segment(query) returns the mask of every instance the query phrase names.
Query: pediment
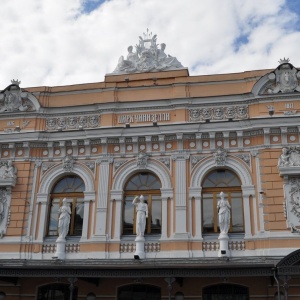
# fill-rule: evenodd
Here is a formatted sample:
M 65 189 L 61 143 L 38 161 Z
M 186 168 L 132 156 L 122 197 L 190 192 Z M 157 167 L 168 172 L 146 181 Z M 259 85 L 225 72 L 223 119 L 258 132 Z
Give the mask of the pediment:
M 283 93 L 289 93 L 300 92 L 300 71 L 294 67 L 290 62 L 289 64 L 289 59 L 284 59 L 279 61 L 280 65 L 273 71 L 265 75 L 259 79 L 253 87 L 252 92 L 255 96 L 262 95 L 269 95 Z
M 37 111 L 40 109 L 40 105 L 38 101 L 34 95 L 26 91 L 23 91 L 19 86 L 21 82 L 17 80 L 12 80 L 10 85 L 6 87 L 3 91 L 0 92 L 0 114 L 6 113 L 17 112 L 26 112 Z

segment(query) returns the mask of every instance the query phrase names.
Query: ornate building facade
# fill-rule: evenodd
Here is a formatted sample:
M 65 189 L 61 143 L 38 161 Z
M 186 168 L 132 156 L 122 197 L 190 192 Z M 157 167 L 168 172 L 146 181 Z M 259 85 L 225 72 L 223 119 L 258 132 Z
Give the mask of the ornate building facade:
M 205 300 L 226 299 L 297 299 L 300 294 L 299 276 L 300 272 L 300 117 L 300 72 L 286 59 L 281 60 L 275 70 L 248 71 L 243 73 L 202 76 L 191 76 L 176 58 L 165 54 L 165 44 L 157 45 L 156 38 L 147 34 L 139 42 L 134 52 L 129 46 L 127 59 L 121 56 L 114 72 L 106 75 L 104 82 L 68 86 L 24 88 L 15 80 L 0 93 L 0 263 L 0 289 L 8 299 L 152 299 L 201 299 Z M 136 195 L 143 195 L 148 207 L 143 246 L 144 257 L 136 256 L 136 212 L 132 201 Z M 222 191 L 229 202 L 231 213 L 225 250 L 220 239 L 217 204 Z M 60 222 L 59 213 L 65 197 L 70 209 L 70 223 L 64 244 L 60 244 L 58 238 Z

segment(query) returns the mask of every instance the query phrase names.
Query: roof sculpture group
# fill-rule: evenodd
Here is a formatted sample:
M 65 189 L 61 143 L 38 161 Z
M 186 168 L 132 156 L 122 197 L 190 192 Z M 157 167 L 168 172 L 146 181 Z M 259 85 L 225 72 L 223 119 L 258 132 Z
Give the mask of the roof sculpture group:
M 177 58 L 166 54 L 165 52 L 166 44 L 162 42 L 159 46 L 156 42 L 157 40 L 157 35 L 152 35 L 147 28 L 147 33 L 143 33 L 143 37 L 139 36 L 139 44 L 135 45 L 136 51 L 133 51 L 133 46 L 129 46 L 128 49 L 127 59 L 124 59 L 124 56 L 120 56 L 117 66 L 113 72 L 113 74 L 133 73 L 144 72 L 156 72 L 168 70 L 172 70 L 184 68 Z

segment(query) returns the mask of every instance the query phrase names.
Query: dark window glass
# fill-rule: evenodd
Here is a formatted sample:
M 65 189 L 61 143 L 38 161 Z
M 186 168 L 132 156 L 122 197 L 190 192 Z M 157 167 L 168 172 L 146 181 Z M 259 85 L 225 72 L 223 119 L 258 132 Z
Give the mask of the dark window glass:
M 157 287 L 149 285 L 139 284 L 133 284 L 135 285 L 130 285 L 118 288 L 118 300 L 160 300 L 161 298 L 161 292 L 159 287 Z
M 146 225 L 145 234 L 161 234 L 161 194 L 160 192 L 161 184 L 157 177 L 153 174 L 149 172 L 143 172 L 137 174 L 130 178 L 125 187 L 125 193 L 123 205 L 123 235 L 131 235 L 136 233 L 135 222 L 136 214 L 135 207 L 132 203 L 135 196 L 143 195 L 145 200 L 148 205 L 148 216 Z
M 218 219 L 217 204 L 220 199 L 219 195 L 221 191 L 224 192 L 225 196 L 228 200 L 231 206 L 231 222 L 229 232 L 244 232 L 244 225 L 243 202 L 242 197 L 241 184 L 239 178 L 232 172 L 228 170 L 215 170 L 207 175 L 203 182 L 202 187 L 202 225 L 203 233 L 215 233 L 219 232 Z
M 82 232 L 84 209 L 84 205 L 83 201 L 84 197 L 83 192 L 85 190 L 85 186 L 83 180 L 77 176 L 69 176 L 61 179 L 55 184 L 52 190 L 50 197 L 49 209 L 48 226 L 48 236 L 58 236 L 58 211 L 61 205 L 64 198 L 67 198 L 68 203 L 70 204 L 71 212 L 71 217 L 69 231 L 68 235 L 75 236 L 81 236 Z
M 70 298 L 70 292 L 69 285 L 65 284 L 61 284 L 56 283 L 43 286 L 39 287 L 38 290 L 37 300 L 69 300 Z M 73 295 L 72 299 L 75 300 L 77 299 L 77 295 L 78 291 L 77 287 L 75 286 L 73 291 Z
M 247 287 L 231 284 L 218 284 L 220 285 L 215 285 L 203 288 L 203 300 L 249 300 L 249 292 Z

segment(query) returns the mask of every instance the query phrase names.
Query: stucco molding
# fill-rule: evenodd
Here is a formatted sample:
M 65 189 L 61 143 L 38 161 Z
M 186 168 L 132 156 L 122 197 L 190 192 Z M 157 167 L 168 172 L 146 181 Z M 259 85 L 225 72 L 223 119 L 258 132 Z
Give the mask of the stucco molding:
M 116 173 L 112 187 L 112 190 L 122 190 L 124 186 L 125 183 L 131 175 L 135 172 L 141 171 L 141 170 L 137 165 L 136 160 L 137 159 L 133 159 L 124 164 L 120 167 Z M 147 167 L 146 165 L 144 169 L 141 169 L 144 171 L 150 171 L 157 175 L 160 180 L 162 186 L 161 188 L 163 189 L 172 188 L 170 176 L 166 169 L 159 162 L 155 160 L 149 159 L 147 162 Z
M 39 193 L 43 194 L 45 193 L 49 193 L 56 179 L 60 177 L 65 176 L 68 174 L 75 174 L 77 175 L 84 181 L 85 185 L 85 192 L 94 192 L 94 180 L 93 176 L 90 171 L 86 166 L 77 163 L 73 166 L 72 172 L 67 172 L 62 168 L 62 164 L 59 164 L 52 168 L 42 176 L 41 182 L 39 190 Z
M 212 156 L 205 160 L 201 160 L 195 167 L 191 177 L 191 183 L 190 187 L 199 187 L 201 184 L 205 176 L 211 171 L 218 168 L 218 166 L 216 166 L 215 160 L 213 156 Z M 236 173 L 240 179 L 242 184 L 242 186 L 249 186 L 253 185 L 250 171 L 242 164 L 240 160 L 235 158 L 231 156 L 228 156 L 224 165 L 224 167 L 229 169 Z

